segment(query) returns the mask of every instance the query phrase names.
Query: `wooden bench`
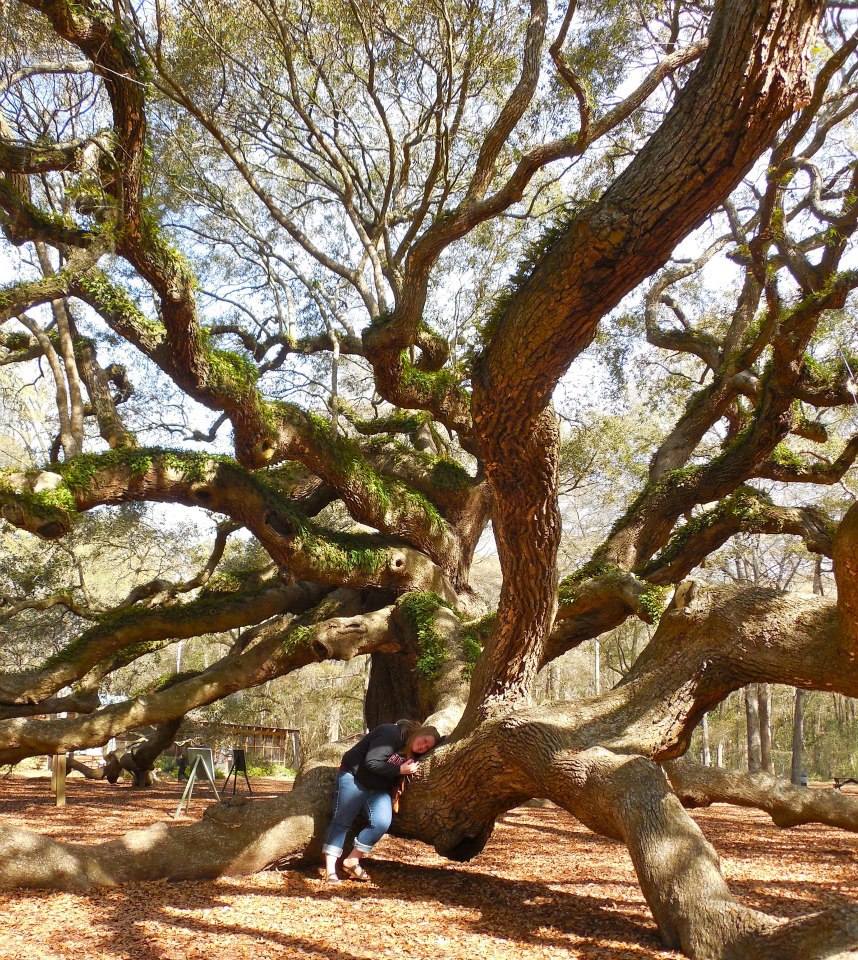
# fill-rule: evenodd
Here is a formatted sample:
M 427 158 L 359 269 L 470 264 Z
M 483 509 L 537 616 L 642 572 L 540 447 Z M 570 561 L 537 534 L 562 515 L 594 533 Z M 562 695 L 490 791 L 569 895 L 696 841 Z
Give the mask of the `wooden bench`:
M 843 786 L 849 784 L 854 784 L 858 787 L 858 778 L 850 777 L 833 777 L 834 788 L 839 790 Z

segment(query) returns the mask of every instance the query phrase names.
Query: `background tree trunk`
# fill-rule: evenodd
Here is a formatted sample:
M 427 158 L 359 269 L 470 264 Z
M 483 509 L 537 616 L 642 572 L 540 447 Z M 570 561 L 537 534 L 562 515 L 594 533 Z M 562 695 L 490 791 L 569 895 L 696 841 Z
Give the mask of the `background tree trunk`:
M 804 690 L 797 688 L 795 692 L 792 745 L 791 772 L 791 782 L 795 785 L 801 785 L 803 740 L 804 706 L 806 694 Z
M 711 755 L 709 735 L 708 713 L 704 713 L 701 724 L 702 738 L 702 745 L 703 763 L 706 767 L 711 766 Z
M 379 724 L 394 722 L 400 719 L 424 719 L 420 714 L 418 687 L 412 666 L 405 657 L 397 654 L 375 653 L 371 655 L 370 677 L 365 699 L 364 714 L 367 728 L 372 729 Z
M 752 773 L 760 772 L 762 768 L 762 754 L 757 684 L 750 684 L 744 689 L 745 703 L 747 751 L 748 770 Z
M 599 638 L 594 641 L 594 657 L 593 666 L 594 688 L 594 696 L 601 696 L 601 648 Z
M 764 772 L 774 776 L 774 768 L 772 750 L 771 707 L 771 685 L 767 683 L 757 683 L 761 756 L 761 767 Z

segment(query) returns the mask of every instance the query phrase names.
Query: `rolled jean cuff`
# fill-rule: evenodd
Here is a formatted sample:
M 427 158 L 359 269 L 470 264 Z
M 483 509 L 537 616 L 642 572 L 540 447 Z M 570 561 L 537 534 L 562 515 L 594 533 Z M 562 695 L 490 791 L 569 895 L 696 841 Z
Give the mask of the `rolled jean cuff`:
M 323 855 L 332 855 L 337 857 L 341 856 L 343 852 L 343 848 L 334 846 L 327 844 L 323 844 L 322 851 Z
M 372 852 L 373 846 L 371 845 L 367 845 L 356 840 L 354 841 L 353 847 L 355 850 L 364 854 L 368 854 Z

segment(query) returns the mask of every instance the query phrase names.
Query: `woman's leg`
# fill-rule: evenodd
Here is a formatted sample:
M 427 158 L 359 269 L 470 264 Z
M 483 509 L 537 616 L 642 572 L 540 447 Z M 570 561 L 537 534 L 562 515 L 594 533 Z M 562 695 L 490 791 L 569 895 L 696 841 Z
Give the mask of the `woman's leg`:
M 326 871 L 329 877 L 336 874 L 336 861 L 342 853 L 346 835 L 354 819 L 367 801 L 367 797 L 371 792 L 355 782 L 353 774 L 348 771 L 341 771 L 338 776 L 334 795 L 333 816 L 325 835 L 322 851 L 325 857 Z
M 355 838 L 353 848 L 343 862 L 343 866 L 353 869 L 358 866 L 361 858 L 366 854 L 370 853 L 374 846 L 388 830 L 392 821 L 392 800 L 388 793 L 381 791 L 371 791 L 365 802 L 365 807 L 369 822 Z

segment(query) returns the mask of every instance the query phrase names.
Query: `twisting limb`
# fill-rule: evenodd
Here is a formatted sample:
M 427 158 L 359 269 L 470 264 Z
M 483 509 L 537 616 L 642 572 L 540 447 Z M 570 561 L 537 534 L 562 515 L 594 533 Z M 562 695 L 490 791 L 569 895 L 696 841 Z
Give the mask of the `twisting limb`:
M 486 473 L 495 497 L 494 525 L 504 577 L 496 638 L 478 665 L 464 722 L 472 724 L 503 689 L 520 698 L 542 656 L 545 638 L 553 620 L 553 598 L 556 582 L 556 482 L 549 402 L 554 386 L 573 358 L 591 341 L 605 310 L 662 264 L 675 242 L 726 198 L 758 155 L 761 142 L 768 140 L 805 94 L 807 84 L 803 56 L 821 10 L 817 5 L 768 7 L 764 17 L 752 5 L 737 11 L 718 8 L 710 28 L 708 50 L 658 131 L 595 205 L 574 214 L 496 315 L 493 335 L 474 367 L 473 414 Z M 721 103 L 724 83 L 730 84 L 730 109 L 721 119 L 727 139 L 720 145 L 713 141 L 712 117 L 701 123 L 699 102 Z M 784 42 L 775 58 L 761 62 L 756 54 L 777 34 Z M 520 556 L 521 545 L 539 541 L 538 555 Z M 739 75 L 746 84 L 737 110 L 734 83 Z M 627 570 L 636 566 L 636 559 L 607 557 Z M 682 143 L 683 150 L 664 153 L 664 143 Z M 766 90 L 767 105 L 763 108 L 757 92 Z M 519 375 L 523 363 L 528 367 L 527 379 Z
M 423 552 L 404 543 L 371 534 L 348 534 L 326 529 L 302 513 L 302 497 L 292 498 L 281 491 L 280 477 L 247 471 L 231 460 L 181 451 L 135 449 L 80 456 L 57 467 L 58 473 L 9 471 L 0 476 L 0 509 L 5 519 L 46 539 L 56 539 L 66 534 L 75 511 L 91 510 L 96 505 L 141 500 L 180 503 L 224 513 L 250 529 L 276 562 L 288 567 L 296 578 L 354 587 L 374 585 L 399 592 L 408 588 L 432 589 L 450 599 L 454 594 L 446 571 Z M 402 486 L 376 490 L 379 507 L 400 518 L 409 516 L 409 505 Z M 435 520 L 442 543 L 452 536 L 450 529 L 433 510 L 420 501 L 415 505 L 423 518 Z M 451 573 L 459 570 L 460 553 L 445 558 Z M 421 540 L 426 527 L 415 531 L 414 539 Z
M 802 461 L 797 455 L 788 462 L 774 458 L 765 461 L 754 471 L 757 477 L 790 483 L 809 483 L 829 485 L 839 482 L 854 463 L 858 453 L 858 435 L 851 437 L 839 455 L 831 462 Z
M 108 251 L 108 244 L 100 242 L 93 243 L 87 250 L 74 250 L 69 256 L 65 266 L 54 274 L 40 280 L 24 281 L 0 288 L 0 323 L 17 316 L 31 307 L 47 303 L 67 296 L 81 276 L 89 272 L 101 256 Z
M 8 719 L 25 716 L 41 716 L 67 712 L 85 714 L 90 713 L 99 708 L 100 701 L 97 690 L 82 690 L 69 696 L 54 697 L 34 704 L 20 704 L 10 707 L 0 706 L 0 720 Z
M 752 487 L 741 486 L 716 507 L 692 517 L 686 524 L 678 529 L 662 551 L 635 571 L 638 575 L 658 585 L 676 583 L 690 573 L 704 558 L 724 544 L 729 538 L 739 533 L 763 533 L 801 536 L 808 550 L 830 557 L 835 524 L 823 512 L 815 508 L 784 507 L 773 504 L 766 495 Z
M 81 604 L 67 591 L 61 591 L 44 597 L 22 600 L 0 595 L 0 625 L 13 619 L 25 610 L 46 610 L 56 606 L 62 606 L 81 618 L 91 620 L 96 619 L 101 611 L 94 611 L 86 604 Z
M 66 756 L 67 769 L 79 771 L 86 779 L 105 780 L 115 784 L 125 770 L 132 775 L 132 787 L 150 787 L 156 778 L 153 773 L 155 761 L 174 741 L 175 736 L 184 718 L 180 717 L 155 727 L 149 736 L 142 737 L 125 752 L 119 754 L 116 750 L 105 757 L 105 762 L 94 769 L 85 763 L 76 759 L 73 752 Z
M 814 960 L 821 956 L 835 956 L 858 945 L 858 909 L 833 909 L 785 923 L 736 903 L 721 873 L 717 854 L 671 791 L 660 768 L 644 757 L 620 756 L 599 748 L 557 756 L 546 772 L 545 793 L 597 832 L 620 839 L 627 845 L 643 891 L 667 948 L 678 948 L 694 960 L 763 960 L 788 955 L 796 960 Z
M 44 143 L 29 143 L 0 137 L 0 170 L 20 174 L 32 174 L 58 170 L 79 169 L 85 153 L 93 148 L 110 153 L 110 144 L 108 139 L 103 133 L 92 137 L 52 144 Z
M 817 685 L 833 657 L 840 658 L 832 675 L 844 693 L 858 688 L 858 675 L 846 649 L 841 651 L 838 612 L 830 600 L 802 597 L 778 597 L 770 591 L 720 591 L 714 598 L 684 590 L 684 601 L 665 614 L 654 640 L 626 683 L 601 697 L 584 702 L 513 712 L 483 722 L 474 732 L 433 753 L 407 792 L 395 829 L 403 835 L 432 843 L 443 855 L 468 859 L 483 849 L 497 815 L 533 795 L 552 798 L 597 832 L 623 840 L 629 847 L 642 886 L 665 942 L 700 960 L 772 957 L 788 949 L 790 958 L 815 958 L 821 949 L 846 949 L 857 944 L 855 911 L 835 910 L 783 924 L 735 903 L 721 876 L 715 855 L 668 786 L 663 774 L 647 757 L 671 752 L 691 729 L 700 710 L 754 677 Z M 221 811 L 193 827 L 157 831 L 158 857 L 154 853 L 156 834 L 145 832 L 83 851 L 21 832 L 3 831 L 2 883 L 74 888 L 162 876 L 181 877 L 250 872 L 271 861 L 312 855 L 328 816 L 333 769 L 322 764 L 301 777 L 293 794 L 281 801 Z M 189 845 L 204 828 L 212 842 L 188 859 Z M 789 608 L 773 620 L 784 625 L 780 632 L 772 632 L 772 606 L 781 603 Z M 852 533 L 840 531 L 838 543 L 852 545 Z M 767 645 L 759 644 L 758 630 L 767 628 Z M 477 781 L 482 789 L 466 789 Z

